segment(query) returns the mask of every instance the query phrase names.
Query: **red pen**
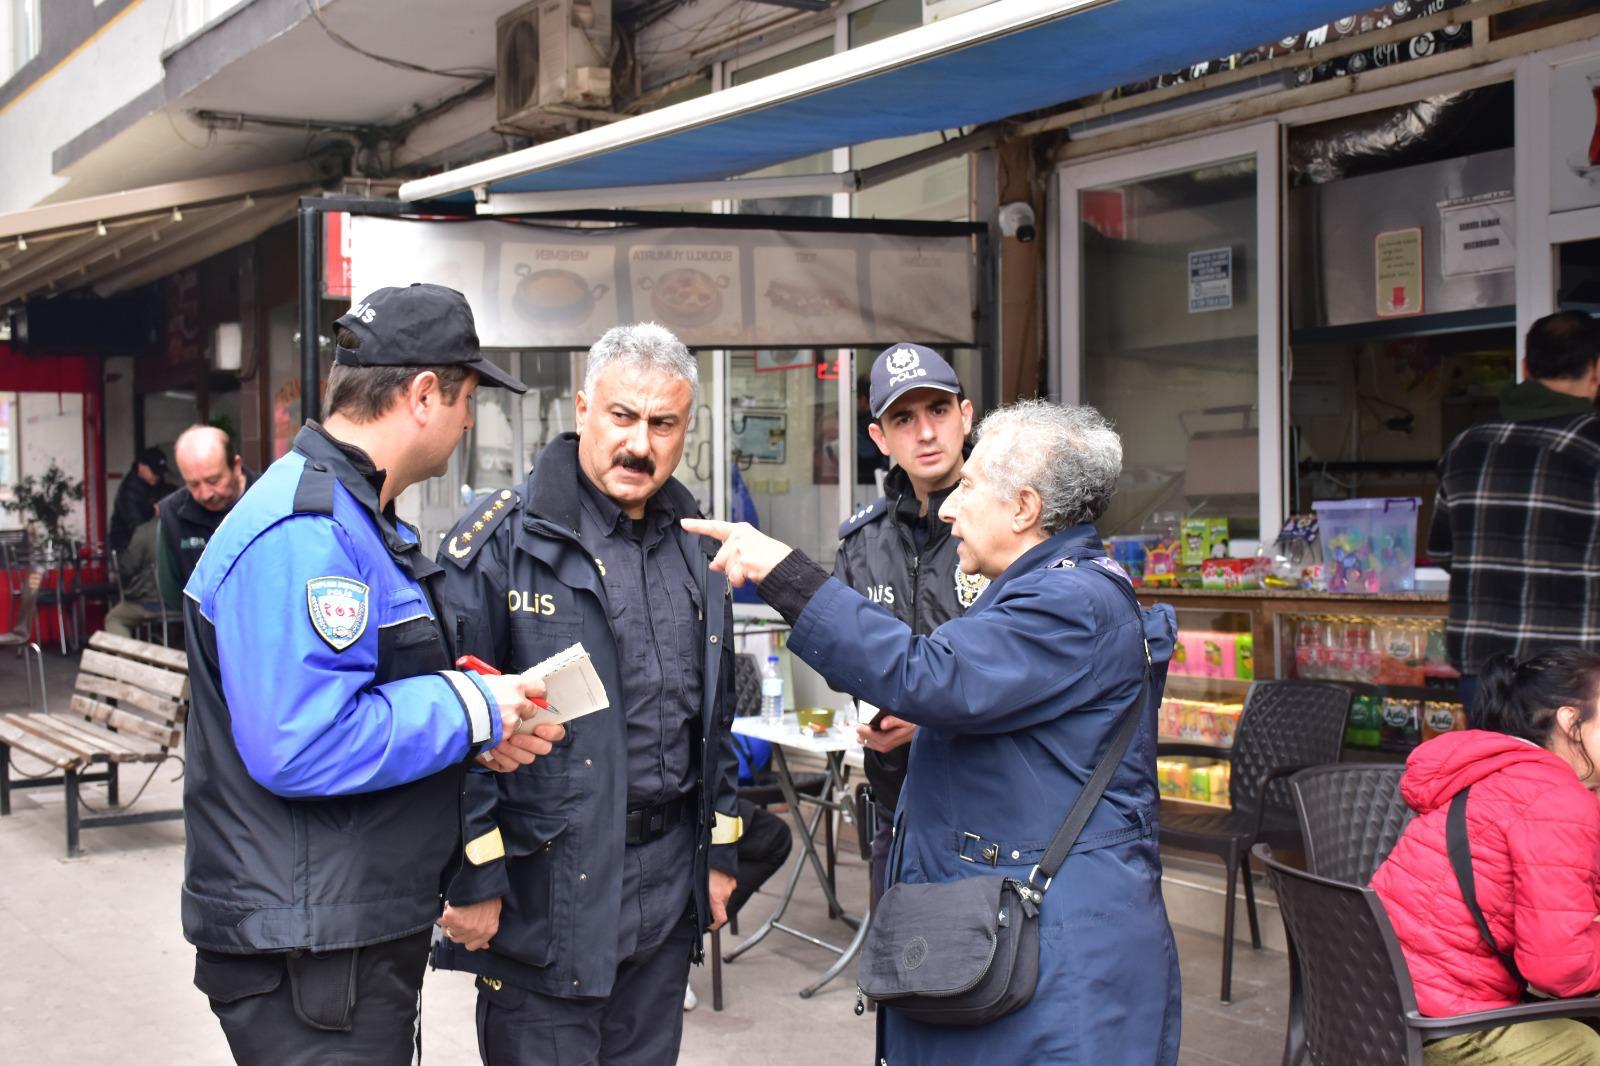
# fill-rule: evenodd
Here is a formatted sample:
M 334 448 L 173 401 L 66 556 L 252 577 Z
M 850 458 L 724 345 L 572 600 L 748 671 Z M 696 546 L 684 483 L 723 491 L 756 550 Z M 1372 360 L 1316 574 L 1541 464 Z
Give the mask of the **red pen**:
M 455 664 L 458 669 L 469 670 L 485 676 L 499 676 L 503 672 L 475 656 L 468 654 L 458 658 Z M 531 701 L 542 709 L 548 709 L 548 704 L 544 699 L 535 698 Z

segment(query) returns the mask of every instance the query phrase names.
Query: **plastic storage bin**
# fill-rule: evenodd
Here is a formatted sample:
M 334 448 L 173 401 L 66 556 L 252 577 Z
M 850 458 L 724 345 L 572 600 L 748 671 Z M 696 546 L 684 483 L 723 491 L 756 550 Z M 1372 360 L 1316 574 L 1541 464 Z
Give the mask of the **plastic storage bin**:
M 1313 505 L 1318 517 L 1323 556 L 1323 572 L 1329 592 L 1369 593 L 1411 591 L 1415 586 L 1416 530 L 1420 499 L 1416 497 L 1314 501 Z

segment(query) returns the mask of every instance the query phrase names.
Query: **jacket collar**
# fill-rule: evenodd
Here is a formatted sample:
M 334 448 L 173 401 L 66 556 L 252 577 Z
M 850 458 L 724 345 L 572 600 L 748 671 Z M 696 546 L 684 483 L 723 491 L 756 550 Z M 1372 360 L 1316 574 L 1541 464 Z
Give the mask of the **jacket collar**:
M 380 508 L 378 491 L 385 477 L 364 451 L 334 438 L 316 420 L 308 420 L 294 438 L 293 449 L 327 470 L 372 517 L 392 555 L 403 562 L 413 576 L 419 579 L 438 570 L 438 566 L 419 549 L 420 538 L 417 530 L 396 517 L 393 501 L 387 508 Z M 409 540 L 398 532 L 401 528 L 410 533 Z
M 203 526 L 216 526 L 226 515 L 227 511 L 219 513 L 209 511 L 198 504 L 185 486 L 176 491 L 179 497 L 176 507 L 178 515 L 192 523 Z M 242 470 L 245 481 L 244 491 L 248 491 L 259 478 L 259 474 L 246 466 Z
M 993 599 L 1004 585 L 1018 577 L 1049 566 L 1067 557 L 1104 555 L 1101 538 L 1094 525 L 1085 523 L 1064 530 L 1028 550 L 990 583 L 970 610 Z
M 523 488 L 525 524 L 534 519 L 542 519 L 574 532 L 578 529 L 582 487 L 578 479 L 584 477 L 578 462 L 578 436 L 574 433 L 564 433 L 552 440 L 539 454 Z M 658 506 L 665 510 L 674 524 L 682 517 L 695 517 L 700 512 L 697 503 L 688 488 L 674 478 L 669 478 L 651 501 L 652 509 Z
M 1500 417 L 1513 422 L 1520 422 L 1597 414 L 1596 406 L 1592 400 L 1570 395 L 1548 388 L 1536 379 L 1528 379 L 1509 388 L 1500 398 Z

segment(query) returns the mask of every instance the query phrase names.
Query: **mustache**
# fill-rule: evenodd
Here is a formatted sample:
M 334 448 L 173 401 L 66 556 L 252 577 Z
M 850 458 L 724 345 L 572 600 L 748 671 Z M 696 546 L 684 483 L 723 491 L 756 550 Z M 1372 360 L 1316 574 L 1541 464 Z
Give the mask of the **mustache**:
M 636 456 L 629 453 L 622 453 L 614 459 L 614 466 L 618 466 L 631 471 L 649 476 L 653 476 L 656 471 L 656 464 L 650 456 Z

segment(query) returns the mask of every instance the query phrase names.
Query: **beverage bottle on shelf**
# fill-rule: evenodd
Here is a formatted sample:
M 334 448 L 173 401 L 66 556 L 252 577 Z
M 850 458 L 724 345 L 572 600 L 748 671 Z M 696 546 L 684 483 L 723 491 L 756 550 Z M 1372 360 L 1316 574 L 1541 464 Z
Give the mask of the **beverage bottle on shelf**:
M 779 666 L 779 659 L 775 654 L 767 657 L 761 671 L 761 718 L 764 723 L 777 724 L 781 723 L 784 711 L 784 682 Z

